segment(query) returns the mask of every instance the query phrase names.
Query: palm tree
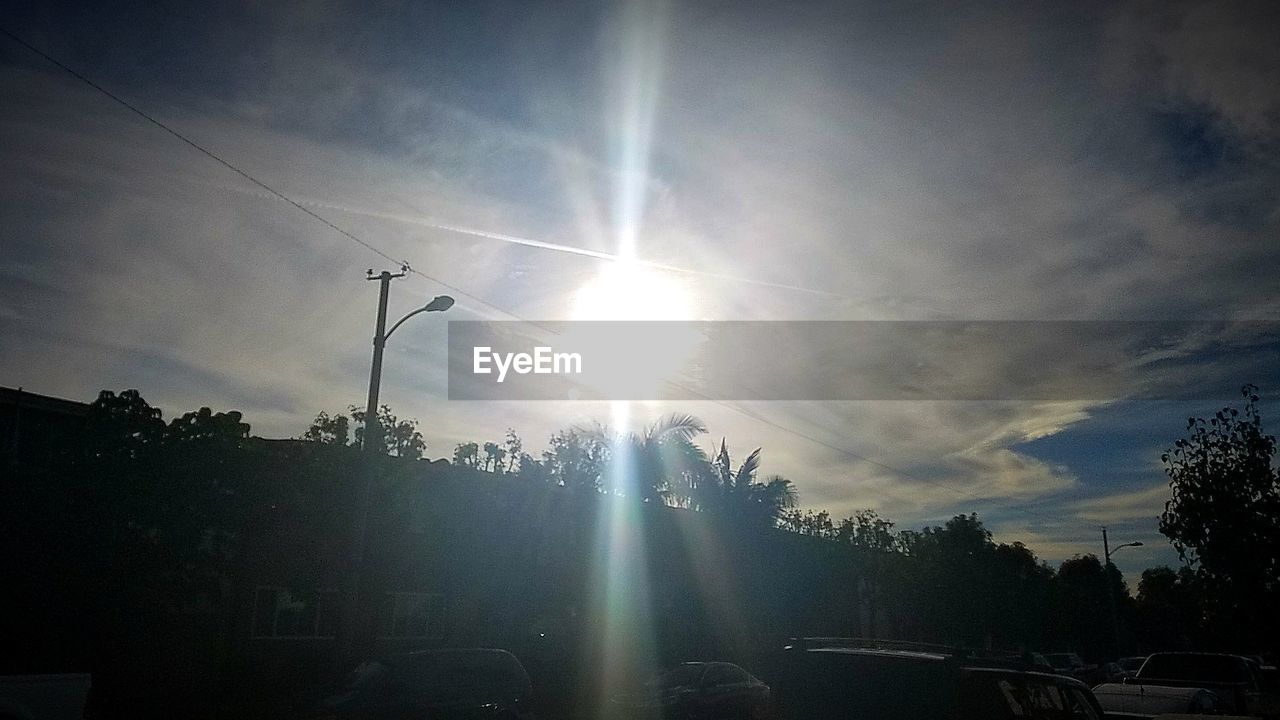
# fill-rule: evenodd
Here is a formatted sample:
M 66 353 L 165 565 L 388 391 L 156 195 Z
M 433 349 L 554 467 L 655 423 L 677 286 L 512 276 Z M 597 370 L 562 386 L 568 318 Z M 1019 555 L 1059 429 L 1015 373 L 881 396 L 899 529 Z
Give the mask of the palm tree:
M 703 476 L 695 494 L 698 509 L 742 518 L 748 524 L 755 526 L 776 527 L 786 509 L 796 506 L 798 495 L 792 482 L 778 475 L 770 476 L 764 483 L 756 480 L 760 462 L 761 448 L 754 450 L 735 471 L 723 437 L 719 450 Z
M 706 432 L 706 427 L 697 417 L 687 414 L 671 414 L 660 419 L 641 433 L 617 433 L 598 425 L 593 432 L 600 441 L 607 443 L 611 451 L 609 486 L 612 491 L 627 494 L 637 493 L 644 502 L 659 502 L 676 505 L 688 505 L 692 479 L 706 473 L 707 459 L 705 453 L 693 442 L 693 438 Z

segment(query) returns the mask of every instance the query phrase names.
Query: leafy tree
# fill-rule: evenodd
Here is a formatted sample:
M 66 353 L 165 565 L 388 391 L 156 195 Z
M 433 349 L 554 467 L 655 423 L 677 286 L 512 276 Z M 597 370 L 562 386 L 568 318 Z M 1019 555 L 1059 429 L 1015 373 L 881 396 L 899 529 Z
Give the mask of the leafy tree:
M 1107 569 L 1095 554 L 1077 555 L 1062 562 L 1057 573 L 1056 592 L 1053 602 L 1055 611 L 1054 628 L 1059 644 L 1094 658 L 1110 655 L 1115 649 L 1115 639 L 1111 619 L 1112 605 L 1118 573 L 1113 568 Z
M 834 531 L 836 539 L 855 548 L 879 552 L 892 552 L 899 549 L 898 537 L 893 531 L 894 523 L 879 516 L 874 510 L 864 509 L 841 521 Z
M 1188 418 L 1188 437 L 1179 440 L 1162 457 L 1172 494 L 1160 519 L 1160 531 L 1168 537 L 1182 559 L 1209 584 L 1215 607 L 1211 613 L 1222 619 L 1223 626 L 1237 628 L 1254 627 L 1242 641 L 1256 642 L 1259 629 L 1275 633 L 1280 629 L 1274 615 L 1274 604 L 1280 594 L 1280 477 L 1273 464 L 1277 440 L 1263 431 L 1256 386 L 1243 387 L 1244 411 L 1227 406 L 1209 419 Z
M 762 449 L 757 448 L 735 470 L 723 438 L 720 449 L 702 476 L 697 499 L 699 509 L 739 517 L 746 524 L 757 527 L 775 527 L 784 522 L 786 510 L 795 507 L 798 497 L 792 482 L 776 474 L 763 482 L 756 481 Z M 820 526 L 809 529 L 824 531 Z
M 1005 646 L 1029 648 L 1046 647 L 1048 639 L 1047 633 L 1055 572 L 1019 541 L 1009 544 L 999 543 L 990 557 L 992 564 L 991 580 L 988 589 L 994 622 L 992 632 L 996 640 Z
M 703 472 L 706 461 L 705 453 L 693 443 L 693 438 L 706 432 L 706 427 L 699 418 L 686 414 L 672 414 L 662 418 L 639 433 L 615 433 L 604 427 L 597 427 L 591 432 L 593 441 L 607 448 L 610 454 L 609 483 L 612 490 L 625 495 L 636 494 L 645 502 L 686 505 L 691 477 Z
M 479 447 L 477 443 L 473 442 L 461 443 L 456 446 L 453 457 L 453 464 L 464 467 L 473 468 L 479 468 L 480 463 L 479 456 Z
M 496 472 L 500 473 L 504 471 L 504 459 L 507 452 L 495 442 L 485 442 L 483 446 L 484 458 L 482 465 L 483 469 L 489 472 Z
M 302 434 L 301 439 L 327 445 L 360 447 L 364 441 L 366 409 L 353 405 L 348 408 L 347 415 L 330 415 L 325 412 L 320 412 L 307 430 Z M 401 420 L 392 413 L 389 406 L 381 405 L 376 417 L 379 424 L 378 442 L 383 453 L 414 460 L 422 458 L 426 448 L 425 442 L 418 428 L 418 421 L 414 419 Z M 354 434 L 349 433 L 354 423 Z
M 136 389 L 122 391 L 119 395 L 104 389 L 90 406 L 87 421 L 87 430 L 84 443 L 80 446 L 84 455 L 91 459 L 106 461 L 124 461 L 136 459 L 155 447 L 161 441 L 165 428 L 160 409 L 150 406 Z
M 306 432 L 302 435 L 301 439 L 321 444 L 345 446 L 350 443 L 350 421 L 347 415 L 337 415 L 331 416 L 322 411 L 317 416 Z
M 515 475 L 522 481 L 552 484 L 552 480 L 550 471 L 544 462 L 537 459 L 526 453 L 521 452 Z
M 981 645 L 987 641 L 998 619 L 994 617 L 986 590 L 991 580 L 992 556 L 995 549 L 990 532 L 976 516 L 960 514 L 953 517 L 942 526 L 927 527 L 918 533 L 906 535 L 904 546 L 909 553 L 907 584 L 916 588 L 919 598 L 905 597 L 907 609 L 920 616 L 923 634 L 952 642 Z
M 787 531 L 802 535 L 830 539 L 836 539 L 836 530 L 828 511 L 798 510 L 792 510 L 784 515 L 780 522 L 780 527 Z
M 568 488 L 577 492 L 598 492 L 602 485 L 601 476 L 608 457 L 607 447 L 599 441 L 596 433 L 586 433 L 571 429 L 557 432 L 549 439 L 549 448 L 543 452 L 542 468 L 548 481 L 552 484 Z
M 1189 650 L 1201 644 L 1203 609 L 1202 586 L 1194 571 L 1187 567 L 1175 570 L 1167 566 L 1144 569 L 1139 582 L 1136 603 L 1136 616 L 1138 637 L 1143 646 L 1152 649 L 1176 649 Z
M 249 437 L 250 425 L 242 421 L 242 414 L 236 411 L 213 413 L 209 407 L 203 407 L 199 411 L 187 413 L 171 421 L 165 432 L 165 441 L 183 443 L 204 442 L 219 443 L 235 447 Z
M 515 473 L 521 465 L 521 461 L 525 456 L 523 452 L 523 444 L 520 437 L 513 428 L 508 428 L 506 432 L 503 448 L 507 461 L 504 472 L 510 474 Z
M 399 457 L 411 459 L 420 459 L 425 451 L 425 442 L 417 428 L 417 419 L 401 420 L 391 413 L 389 406 L 383 405 L 378 408 L 377 419 L 380 431 L 378 435 L 382 451 Z M 356 444 L 363 443 L 365 428 L 366 413 L 364 409 L 353 406 L 349 409 L 351 417 L 358 425 L 354 432 Z

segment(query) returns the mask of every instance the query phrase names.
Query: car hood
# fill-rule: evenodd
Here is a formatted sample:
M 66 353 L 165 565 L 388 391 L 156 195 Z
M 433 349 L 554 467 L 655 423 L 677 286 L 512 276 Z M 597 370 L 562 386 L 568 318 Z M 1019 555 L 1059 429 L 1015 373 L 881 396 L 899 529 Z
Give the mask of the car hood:
M 632 707 L 648 707 L 674 704 L 697 694 L 697 688 L 689 686 L 673 686 L 662 688 L 651 688 L 636 692 L 617 695 L 613 698 L 613 702 L 617 704 Z

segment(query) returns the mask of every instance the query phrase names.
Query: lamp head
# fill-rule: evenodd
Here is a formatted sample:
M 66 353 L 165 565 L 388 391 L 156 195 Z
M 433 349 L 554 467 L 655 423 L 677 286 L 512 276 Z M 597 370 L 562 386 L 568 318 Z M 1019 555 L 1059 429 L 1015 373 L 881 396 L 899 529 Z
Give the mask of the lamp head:
M 436 297 L 424 306 L 423 310 L 427 312 L 437 312 L 447 310 L 454 305 L 455 301 L 453 298 L 447 295 L 441 295 Z

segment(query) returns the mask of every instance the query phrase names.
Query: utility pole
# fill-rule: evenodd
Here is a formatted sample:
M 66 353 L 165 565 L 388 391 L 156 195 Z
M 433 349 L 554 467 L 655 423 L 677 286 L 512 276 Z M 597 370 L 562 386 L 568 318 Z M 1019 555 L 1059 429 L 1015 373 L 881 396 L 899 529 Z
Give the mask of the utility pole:
M 374 276 L 372 269 L 368 270 L 366 280 L 380 280 L 380 291 L 375 334 L 373 340 L 373 350 L 362 448 L 365 453 L 377 452 L 381 439 L 381 426 L 377 420 L 383 353 L 386 341 L 386 317 L 391 279 L 403 278 L 407 272 L 407 266 L 402 266 L 401 272 L 395 273 L 385 270 Z
M 356 518 L 347 573 L 347 591 L 344 598 L 344 610 L 341 627 L 343 639 L 339 662 L 348 664 L 361 660 L 361 654 L 372 649 L 376 622 L 367 612 L 377 605 L 372 602 L 362 602 L 362 593 L 369 594 L 367 564 L 365 558 L 370 510 L 372 503 L 373 478 L 376 471 L 377 454 L 381 452 L 381 428 L 378 416 L 378 409 L 383 353 L 386 341 L 386 318 L 391 280 L 406 276 L 409 267 L 403 265 L 400 272 L 383 271 L 376 276 L 370 268 L 366 275 L 366 280 L 379 280 L 380 286 L 369 386 L 362 440 L 363 457 Z
M 1106 577 L 1106 587 L 1112 627 L 1112 635 L 1117 657 L 1120 650 L 1120 637 L 1119 626 L 1115 602 L 1116 586 L 1112 582 L 1113 576 L 1112 571 L 1119 575 L 1111 560 L 1112 550 L 1109 545 L 1107 527 L 1101 526 L 1104 548 L 1104 573 Z M 1144 544 L 1141 540 L 1120 545 L 1115 548 L 1116 552 L 1127 547 L 1140 547 Z
M 1111 627 L 1112 653 L 1115 657 L 1119 657 L 1119 628 L 1114 589 L 1112 585 L 1112 563 L 1107 533 L 1107 529 L 1104 525 L 1102 529 L 1104 548 L 1104 575 L 1105 589 L 1107 594 Z
M 380 455 L 386 454 L 378 412 L 383 353 L 387 340 L 404 322 L 421 313 L 445 311 L 454 305 L 454 299 L 446 295 L 437 296 L 423 306 L 406 314 L 388 330 L 386 324 L 390 284 L 393 279 L 405 277 L 411 269 L 403 263 L 399 272 L 383 271 L 376 276 L 371 268 L 366 273 L 366 280 L 378 280 L 380 285 L 367 404 L 362 439 L 362 461 L 356 501 L 357 511 L 351 544 L 351 551 L 345 579 L 340 628 L 340 651 L 337 660 L 343 664 L 368 659 L 362 655 L 374 649 L 377 626 L 376 609 L 377 587 L 372 587 L 375 575 L 370 573 L 367 560 L 368 527 L 372 504 L 374 482 Z

